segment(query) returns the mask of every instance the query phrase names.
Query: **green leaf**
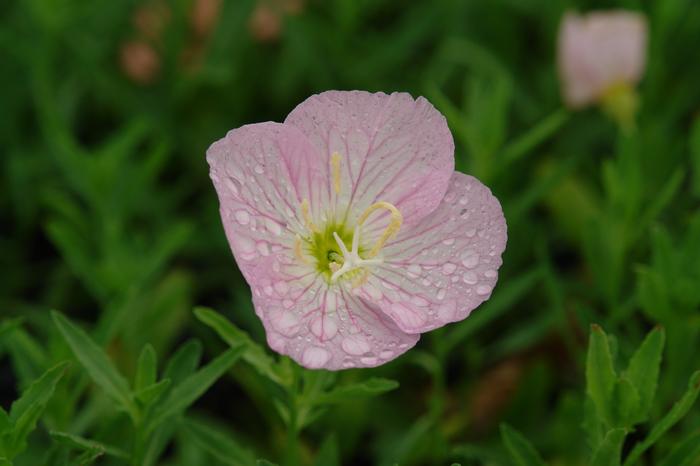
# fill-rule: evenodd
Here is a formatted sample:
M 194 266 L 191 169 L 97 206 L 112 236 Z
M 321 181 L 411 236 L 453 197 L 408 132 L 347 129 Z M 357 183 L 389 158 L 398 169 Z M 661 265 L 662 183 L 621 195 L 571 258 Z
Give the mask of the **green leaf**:
M 326 437 L 317 454 L 314 462 L 314 466 L 341 466 L 340 457 L 337 439 L 334 434 L 331 434 Z
M 398 388 L 399 384 L 397 381 L 383 378 L 371 378 L 362 382 L 354 383 L 337 387 L 328 392 L 317 395 L 311 401 L 318 404 L 329 403 L 337 403 L 344 402 L 350 399 L 356 398 L 376 396 Z
M 207 365 L 185 379 L 171 390 L 167 399 L 160 405 L 150 421 L 148 430 L 153 429 L 166 420 L 171 417 L 180 414 L 195 401 L 205 393 L 212 384 L 224 374 L 243 353 L 244 348 L 242 346 L 235 348 L 231 348 L 213 360 Z
M 73 324 L 64 316 L 55 310 L 51 312 L 55 324 L 75 356 L 85 369 L 92 380 L 106 392 L 108 396 L 116 400 L 131 417 L 134 422 L 138 421 L 138 409 L 133 399 L 128 381 L 120 374 L 106 354 L 84 331 Z
M 659 466 L 695 466 L 700 463 L 700 431 L 696 431 L 692 433 L 682 441 L 676 444 L 668 455 L 662 461 Z
M 546 464 L 532 444 L 527 439 L 514 429 L 505 423 L 500 426 L 502 440 L 513 461 L 516 466 L 543 466 Z
M 8 414 L 2 406 L 0 406 L 0 436 L 7 431 L 13 429 L 14 425 Z
M 622 447 L 626 434 L 626 429 L 622 428 L 616 428 L 607 432 L 601 443 L 595 451 L 594 451 L 590 465 L 593 466 L 619 466 Z
M 277 464 L 265 459 L 258 459 L 256 462 L 256 466 L 278 466 Z
M 242 359 L 253 367 L 263 376 L 279 384 L 286 385 L 288 380 L 282 377 L 277 367 L 273 358 L 259 345 L 252 340 L 248 334 L 237 327 L 222 315 L 208 308 L 198 307 L 194 312 L 197 318 L 202 322 L 211 328 L 227 343 L 232 347 L 244 345 L 245 349 Z
M 134 391 L 140 391 L 147 387 L 155 384 L 157 377 L 157 359 L 155 351 L 152 345 L 148 344 L 143 347 L 138 362 L 134 385 Z
M 639 411 L 640 401 L 640 396 L 636 388 L 632 385 L 628 379 L 621 377 L 616 382 L 613 391 L 611 408 L 614 421 L 616 426 L 621 427 L 630 427 L 635 424 L 635 420 Z
M 222 463 L 233 466 L 251 466 L 255 464 L 255 457 L 251 451 L 243 447 L 234 439 L 230 433 L 201 422 L 190 419 L 186 419 L 183 423 L 184 429 L 188 437 L 187 438 L 204 450 L 208 452 Z
M 202 351 L 202 344 L 197 340 L 189 340 L 178 349 L 168 362 L 163 373 L 163 379 L 167 378 L 172 381 L 172 386 L 176 385 L 189 376 L 195 371 L 201 359 Z
M 169 379 L 164 379 L 160 381 L 151 385 L 147 386 L 140 390 L 134 393 L 135 398 L 145 406 L 157 402 L 170 386 L 172 381 Z
M 102 443 L 65 432 L 55 431 L 51 431 L 50 434 L 55 441 L 64 445 L 71 449 L 74 449 L 86 451 L 95 451 L 110 455 L 119 458 L 127 460 L 130 458 L 128 453 L 116 447 L 106 445 Z
M 630 360 L 628 367 L 623 375 L 632 383 L 638 392 L 640 401 L 635 420 L 639 422 L 646 420 L 650 411 L 657 387 L 661 362 L 665 339 L 665 330 L 661 327 L 655 327 L 647 336 Z
M 662 435 L 677 423 L 688 412 L 695 402 L 700 392 L 700 371 L 696 371 L 691 377 L 687 391 L 678 402 L 676 402 L 667 415 L 658 422 L 652 429 L 645 439 L 634 447 L 624 462 L 625 466 L 636 465 L 639 458 L 644 452 L 658 441 Z
M 29 434 L 35 429 L 36 425 L 48 402 L 53 395 L 56 385 L 62 377 L 69 363 L 63 362 L 46 371 L 43 375 L 29 386 L 23 393 L 21 397 L 12 404 L 9 415 L 9 419 L 14 427 L 6 453 L 12 459 L 26 448 L 26 440 Z
M 611 401 L 616 378 L 613 365 L 608 339 L 606 335 L 600 326 L 593 324 L 591 328 L 586 366 L 587 395 L 592 399 L 600 420 L 610 423 Z
M 0 457 L 0 466 L 13 466 L 13 463 L 6 458 L 4 458 Z

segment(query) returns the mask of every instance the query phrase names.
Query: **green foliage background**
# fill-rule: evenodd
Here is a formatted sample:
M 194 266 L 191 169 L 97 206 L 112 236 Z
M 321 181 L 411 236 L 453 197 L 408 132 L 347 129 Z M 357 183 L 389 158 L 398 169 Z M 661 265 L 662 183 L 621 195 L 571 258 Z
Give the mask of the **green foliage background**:
M 148 84 L 134 83 L 120 66 L 120 47 L 138 35 L 132 20 L 138 1 L 4 0 L 0 5 L 0 271 L 0 398 L 0 464 L 31 465 L 315 465 L 696 465 L 700 464 L 700 409 L 694 404 L 700 385 L 700 239 L 700 3 L 694 0 L 604 1 L 500 0 L 308 0 L 298 12 L 280 11 L 280 32 L 263 42 L 251 28 L 254 0 L 224 0 L 214 31 L 195 40 L 189 21 L 190 0 L 172 0 L 164 31 L 152 43 L 161 67 Z M 304 370 L 269 351 L 251 306 L 249 290 L 228 251 L 204 157 L 205 148 L 229 129 L 251 122 L 281 119 L 309 94 L 328 89 L 401 90 L 428 97 L 447 117 L 455 138 L 458 169 L 483 179 L 503 203 L 510 238 L 494 296 L 466 320 L 425 335 L 416 349 L 382 368 L 334 373 Z M 650 23 L 649 55 L 635 131 L 624 132 L 596 108 L 571 114 L 562 107 L 554 57 L 557 27 L 565 9 L 621 8 L 645 11 Z M 182 59 L 197 44 L 196 59 Z

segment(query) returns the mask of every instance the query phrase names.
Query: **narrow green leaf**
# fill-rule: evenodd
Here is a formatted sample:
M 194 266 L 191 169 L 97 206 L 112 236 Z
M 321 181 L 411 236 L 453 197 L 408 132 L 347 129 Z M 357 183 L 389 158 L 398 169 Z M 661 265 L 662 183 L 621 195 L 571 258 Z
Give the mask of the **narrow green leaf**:
M 619 466 L 620 464 L 621 451 L 625 436 L 627 431 L 623 428 L 617 428 L 609 431 L 606 434 L 598 448 L 594 451 L 590 465 L 593 466 Z
M 639 408 L 636 414 L 636 421 L 639 422 L 646 420 L 650 411 L 657 387 L 661 362 L 665 339 L 665 330 L 661 327 L 655 327 L 647 336 L 630 360 L 628 367 L 625 372 L 625 376 L 637 390 L 640 399 Z
M 103 443 L 81 437 L 70 433 L 57 431 L 51 431 L 50 434 L 55 441 L 73 449 L 89 451 L 99 451 L 105 454 L 127 460 L 130 458 L 128 453 L 116 447 L 103 444 Z
M 516 466 L 543 466 L 546 464 L 534 447 L 527 439 L 514 429 L 506 424 L 501 424 L 500 430 L 502 440 L 508 451 L 512 460 Z
M 637 390 L 626 377 L 621 377 L 616 382 L 613 391 L 611 407 L 614 422 L 616 426 L 631 428 L 634 424 L 640 409 L 640 396 Z
M 593 400 L 599 418 L 610 424 L 611 401 L 616 377 L 614 369 L 607 336 L 600 326 L 593 324 L 591 328 L 586 366 L 587 395 Z
M 341 466 L 337 437 L 333 434 L 331 434 L 326 437 L 317 454 L 314 462 L 314 466 Z
M 383 378 L 371 378 L 362 382 L 354 383 L 337 387 L 328 392 L 317 395 L 311 401 L 318 404 L 329 403 L 337 403 L 344 402 L 350 399 L 356 398 L 376 396 L 398 388 L 399 384 L 397 381 Z
M 636 445 L 625 460 L 624 465 L 629 466 L 636 465 L 640 457 L 646 450 L 657 442 L 663 434 L 676 424 L 688 412 L 695 402 L 700 392 L 700 371 L 696 371 L 691 377 L 688 389 L 679 401 L 675 403 L 667 415 L 656 424 L 644 440 Z
M 229 369 L 242 354 L 245 349 L 241 346 L 236 348 L 231 348 L 213 360 L 207 365 L 201 369 L 185 379 L 171 390 L 167 399 L 161 404 L 151 420 L 149 424 L 149 430 L 154 428 L 169 418 L 176 415 L 180 414 L 195 401 L 207 391 L 209 387 Z
M 668 455 L 662 461 L 659 466 L 697 466 L 700 462 L 700 431 L 696 431 L 692 433 L 682 441 L 676 444 Z
M 259 345 L 252 340 L 248 334 L 237 327 L 222 315 L 208 308 L 198 307 L 194 312 L 197 318 L 206 325 L 210 327 L 227 343 L 231 346 L 236 346 L 245 345 L 245 351 L 243 354 L 242 359 L 253 367 L 263 376 L 279 384 L 286 384 L 286 379 L 283 379 L 276 367 L 274 359 Z
M 196 369 L 200 362 L 202 353 L 202 344 L 197 340 L 189 340 L 178 349 L 173 356 L 169 359 L 167 364 L 163 373 L 163 379 L 167 378 L 172 381 L 172 386 L 178 385 L 182 381 L 192 374 Z
M 8 431 L 13 429 L 14 425 L 13 421 L 10 418 L 8 414 L 2 406 L 0 406 L 0 435 Z
M 194 443 L 211 454 L 224 464 L 235 466 L 253 466 L 256 462 L 253 453 L 239 444 L 230 433 L 216 428 L 214 426 L 190 419 L 186 419 L 183 423 L 184 430 L 188 437 Z
M 58 382 L 62 377 L 69 363 L 63 362 L 46 371 L 41 377 L 34 382 L 25 390 L 20 398 L 13 403 L 10 410 L 9 417 L 14 426 L 11 443 L 8 447 L 6 452 L 11 459 L 25 449 L 27 436 L 33 431 L 50 398 L 52 397 Z
M 156 383 L 157 375 L 157 359 L 155 351 L 152 345 L 148 344 L 143 347 L 143 348 L 139 357 L 135 379 L 134 388 L 135 391 L 140 391 L 147 387 Z
M 140 390 L 134 393 L 135 398 L 145 406 L 157 402 L 170 386 L 172 381 L 169 379 L 164 379 L 160 381 L 151 385 L 147 386 Z
M 104 390 L 108 395 L 118 402 L 135 422 L 138 418 L 138 410 L 132 397 L 129 382 L 120 374 L 106 354 L 83 330 L 77 327 L 58 311 L 52 311 L 52 319 L 75 356 L 85 369 L 94 382 Z

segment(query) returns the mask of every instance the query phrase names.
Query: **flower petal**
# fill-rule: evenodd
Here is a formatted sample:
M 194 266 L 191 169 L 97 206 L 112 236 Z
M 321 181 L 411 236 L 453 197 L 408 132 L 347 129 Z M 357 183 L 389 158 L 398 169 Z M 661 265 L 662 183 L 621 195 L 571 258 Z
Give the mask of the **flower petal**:
M 372 367 L 383 364 L 397 357 L 415 345 L 420 336 L 403 333 L 393 321 L 384 315 L 378 308 L 342 288 L 329 288 L 323 279 L 316 277 L 294 282 L 288 287 L 254 288 L 253 295 L 255 308 L 265 327 L 269 346 L 275 351 L 289 356 L 306 368 L 336 370 L 360 367 Z M 295 286 L 304 283 L 303 289 Z
M 566 103 L 573 108 L 584 106 L 599 99 L 611 86 L 622 84 L 634 85 L 640 80 L 645 66 L 647 28 L 645 17 L 641 14 L 623 10 L 594 12 L 583 16 L 572 13 L 565 14 L 560 27 L 558 42 L 558 65 Z
M 505 219 L 500 204 L 487 187 L 471 176 L 455 172 L 452 177 L 448 191 L 436 211 L 414 228 L 402 230 L 382 251 L 384 263 L 376 267 L 374 274 L 358 292 L 375 303 L 407 333 L 425 332 L 462 319 L 489 297 L 497 281 L 497 271 L 502 262 L 501 255 L 505 248 L 507 236 Z
M 310 97 L 295 108 L 284 122 L 298 127 L 317 148 L 329 166 L 332 154 L 337 152 L 341 156 L 340 170 L 341 176 L 340 191 L 336 196 L 338 209 L 345 209 L 350 205 L 352 214 L 358 216 L 370 205 L 379 201 L 389 202 L 400 210 L 407 225 L 416 224 L 437 207 L 445 192 L 454 167 L 454 143 L 445 119 L 427 100 L 421 97 L 415 100 L 407 93 L 384 94 L 359 91 L 329 91 Z
M 232 130 L 222 139 L 214 143 L 207 151 L 207 159 L 210 165 L 210 173 L 220 201 L 220 211 L 226 234 L 239 267 L 251 286 L 255 285 L 254 270 L 266 275 L 255 266 L 256 262 L 267 257 L 279 258 L 283 262 L 290 263 L 293 256 L 293 244 L 297 234 L 305 231 L 304 221 L 301 206 L 304 199 L 308 199 L 312 216 L 320 216 L 328 204 L 328 190 L 324 184 L 328 176 L 328 167 L 321 163 L 319 154 L 302 133 L 293 126 L 276 123 L 259 123 Z

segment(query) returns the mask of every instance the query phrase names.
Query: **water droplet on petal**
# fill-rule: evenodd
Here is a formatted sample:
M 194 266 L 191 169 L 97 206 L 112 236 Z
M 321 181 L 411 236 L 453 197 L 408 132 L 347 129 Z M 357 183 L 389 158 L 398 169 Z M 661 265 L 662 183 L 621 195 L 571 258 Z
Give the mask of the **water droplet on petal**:
M 269 231 L 275 235 L 279 236 L 282 232 L 282 230 L 281 226 L 277 222 L 266 217 L 264 221 L 266 227 L 268 231 Z
M 395 354 L 394 351 L 389 350 L 385 350 L 381 352 L 379 356 L 383 359 L 391 359 L 394 355 Z
M 419 264 L 412 264 L 408 266 L 407 271 L 408 275 L 415 279 L 417 277 L 421 274 L 422 270 Z
M 234 216 L 237 222 L 242 225 L 247 225 L 250 221 L 250 216 L 248 212 L 244 210 L 239 210 L 234 213 Z
M 494 270 L 488 270 L 484 272 L 484 276 L 488 278 L 494 278 L 497 276 L 497 272 Z
M 476 267 L 479 262 L 479 257 L 474 250 L 468 250 L 463 253 L 462 258 L 462 263 L 465 267 L 470 269 Z
M 376 364 L 378 361 L 379 360 L 375 357 L 362 357 L 360 360 L 362 364 L 364 364 L 370 366 L 376 365 Z
M 288 337 L 294 337 L 299 331 L 300 324 L 298 317 L 292 312 L 283 311 L 272 315 L 271 318 L 271 323 L 275 330 L 276 330 L 281 334 Z
M 466 271 L 463 276 L 463 280 L 466 284 L 471 285 L 472 285 L 476 284 L 478 280 L 477 276 L 474 272 L 470 271 Z
M 259 241 L 256 246 L 257 251 L 263 256 L 269 256 L 270 252 L 269 246 L 267 242 L 263 241 Z
M 450 262 L 446 263 L 442 266 L 442 273 L 446 275 L 450 275 L 451 274 L 455 271 L 457 267 L 454 263 L 448 263 Z
M 483 296 L 489 294 L 492 290 L 492 288 L 490 286 L 486 285 L 479 285 L 476 289 L 476 293 Z
M 436 296 L 438 300 L 443 300 L 445 297 L 446 293 L 446 289 L 442 288 L 437 292 Z
M 342 348 L 347 354 L 357 356 L 367 353 L 370 349 L 370 345 L 363 337 L 358 335 L 350 336 L 343 339 L 341 346 Z
M 280 296 L 284 296 L 289 290 L 289 288 L 288 284 L 284 281 L 281 281 L 277 282 L 273 285 L 275 290 Z
M 336 320 L 327 316 L 318 316 L 310 322 L 309 328 L 314 335 L 318 338 L 322 340 L 330 340 L 337 334 L 338 328 Z
M 259 164 L 257 164 L 254 168 L 255 173 L 259 174 L 263 174 L 264 173 L 264 169 L 263 165 Z
M 305 349 L 301 357 L 301 360 L 304 366 L 314 369 L 319 368 L 323 366 L 327 363 L 331 356 L 331 355 L 328 351 L 324 349 L 319 347 L 312 346 Z

